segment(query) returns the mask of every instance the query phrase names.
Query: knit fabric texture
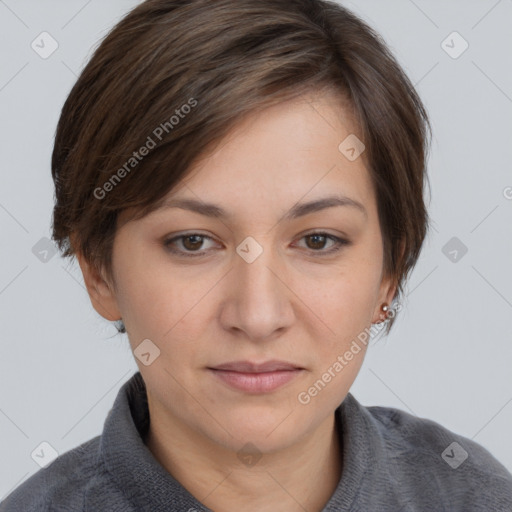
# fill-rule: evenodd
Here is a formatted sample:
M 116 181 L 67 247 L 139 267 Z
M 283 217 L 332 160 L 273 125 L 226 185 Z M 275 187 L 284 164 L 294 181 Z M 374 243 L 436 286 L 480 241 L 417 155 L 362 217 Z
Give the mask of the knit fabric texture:
M 450 431 L 433 421 L 418 417 L 396 408 L 362 405 L 349 392 L 334 414 L 342 448 L 343 472 L 337 488 L 321 512 L 469 512 L 473 511 L 512 512 L 512 474 L 484 448 L 474 441 Z M 170 512 L 197 512 L 210 510 L 191 494 L 161 466 L 143 442 L 150 422 L 145 383 L 138 371 L 121 388 L 105 421 L 102 434 L 59 456 L 51 463 L 29 477 L 0 503 L 0 512 Z M 315 482 L 304 482 L 305 486 L 315 485 Z

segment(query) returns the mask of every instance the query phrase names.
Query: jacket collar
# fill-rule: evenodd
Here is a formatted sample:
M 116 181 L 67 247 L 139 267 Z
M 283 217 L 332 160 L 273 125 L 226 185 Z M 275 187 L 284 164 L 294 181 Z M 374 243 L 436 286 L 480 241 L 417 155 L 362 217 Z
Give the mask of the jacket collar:
M 133 504 L 137 511 L 167 512 L 171 504 L 178 510 L 209 511 L 161 466 L 143 442 L 149 426 L 149 412 L 145 384 L 141 375 L 138 371 L 122 386 L 106 419 L 100 441 L 99 455 L 116 486 Z M 388 487 L 382 481 L 382 476 L 388 474 L 385 467 L 386 459 L 383 439 L 371 413 L 354 398 L 349 392 L 343 401 L 335 411 L 336 423 L 342 449 L 342 476 L 334 493 L 324 508 L 323 512 L 350 510 L 352 505 L 362 493 L 373 492 L 375 496 L 377 490 L 370 484 L 379 480 L 380 486 Z M 96 495 L 89 504 L 102 503 L 102 495 Z M 373 489 L 368 489 L 369 484 Z

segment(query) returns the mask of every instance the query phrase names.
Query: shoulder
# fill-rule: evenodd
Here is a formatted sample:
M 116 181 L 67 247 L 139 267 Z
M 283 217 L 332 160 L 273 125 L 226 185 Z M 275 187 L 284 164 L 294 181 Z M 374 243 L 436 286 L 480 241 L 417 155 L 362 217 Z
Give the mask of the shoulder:
M 85 501 L 91 488 L 100 487 L 108 481 L 108 477 L 99 458 L 100 435 L 85 442 L 73 449 L 60 455 L 46 467 L 40 469 L 10 493 L 0 504 L 0 512 L 48 512 L 72 512 L 85 510 Z
M 484 447 L 473 440 L 451 431 L 433 420 L 415 416 L 400 409 L 376 406 L 365 407 L 377 426 L 383 440 L 392 471 L 403 481 L 408 481 L 415 485 L 429 486 L 430 490 L 447 504 L 446 510 L 483 510 L 506 511 L 512 510 L 512 474 Z

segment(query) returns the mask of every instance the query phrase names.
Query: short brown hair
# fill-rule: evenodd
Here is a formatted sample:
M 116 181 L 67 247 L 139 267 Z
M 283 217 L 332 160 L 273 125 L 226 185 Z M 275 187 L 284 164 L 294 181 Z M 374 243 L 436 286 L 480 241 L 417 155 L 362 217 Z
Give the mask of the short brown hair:
M 56 133 L 52 159 L 52 173 L 55 189 L 52 235 L 64 257 L 81 253 L 86 260 L 112 277 L 112 248 L 119 213 L 132 207 L 137 219 L 157 208 L 167 193 L 182 179 L 195 159 L 220 142 L 241 117 L 296 95 L 328 87 L 349 100 L 365 147 L 364 157 L 376 191 L 380 226 L 383 235 L 384 275 L 393 277 L 397 286 L 396 299 L 403 293 L 403 285 L 419 256 L 429 222 L 423 195 L 431 128 L 426 111 L 412 84 L 379 35 L 358 17 L 334 1 L 320 0 L 147 0 L 128 13 L 105 37 L 78 78 L 63 106 Z M 394 321 L 392 317 L 386 327 L 388 334 Z

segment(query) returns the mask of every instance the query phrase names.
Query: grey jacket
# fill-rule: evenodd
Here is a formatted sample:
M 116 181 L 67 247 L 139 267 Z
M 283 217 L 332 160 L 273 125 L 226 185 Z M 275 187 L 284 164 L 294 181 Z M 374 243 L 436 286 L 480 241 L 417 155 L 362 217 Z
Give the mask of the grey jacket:
M 343 473 L 336 490 L 322 512 L 346 511 L 359 512 L 512 512 L 512 474 L 485 449 L 474 441 L 454 433 L 430 420 L 414 416 L 398 409 L 375 406 L 363 406 L 349 393 L 335 412 L 343 453 Z M 149 416 L 145 386 L 141 375 L 138 371 L 122 386 L 106 419 L 102 434 L 59 456 L 50 464 L 29 477 L 0 504 L 0 512 L 170 512 L 196 512 L 209 510 L 187 491 L 158 463 L 143 441 L 149 424 Z

